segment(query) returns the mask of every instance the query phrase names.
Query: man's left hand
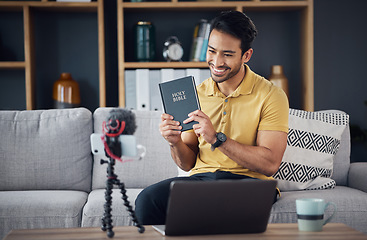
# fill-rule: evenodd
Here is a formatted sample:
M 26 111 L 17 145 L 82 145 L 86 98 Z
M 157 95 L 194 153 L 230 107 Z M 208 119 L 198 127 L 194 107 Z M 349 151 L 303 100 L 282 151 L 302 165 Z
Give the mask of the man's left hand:
M 208 116 L 200 110 L 196 110 L 188 114 L 189 118 L 183 121 L 184 124 L 188 123 L 192 121 L 197 121 L 198 123 L 193 125 L 193 129 L 197 137 L 203 137 L 204 140 L 210 144 L 214 144 L 216 141 L 216 132 Z

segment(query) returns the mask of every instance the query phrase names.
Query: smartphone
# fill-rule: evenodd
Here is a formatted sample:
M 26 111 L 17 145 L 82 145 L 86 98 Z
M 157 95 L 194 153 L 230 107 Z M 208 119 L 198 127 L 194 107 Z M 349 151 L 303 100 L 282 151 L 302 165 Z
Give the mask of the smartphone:
M 121 145 L 122 152 L 122 156 L 131 157 L 136 157 L 137 155 L 137 150 L 136 137 L 133 135 L 120 135 L 119 138 Z M 90 136 L 91 144 L 91 150 L 94 155 L 102 156 L 106 156 L 104 148 L 104 144 L 102 140 L 103 134 L 94 133 Z

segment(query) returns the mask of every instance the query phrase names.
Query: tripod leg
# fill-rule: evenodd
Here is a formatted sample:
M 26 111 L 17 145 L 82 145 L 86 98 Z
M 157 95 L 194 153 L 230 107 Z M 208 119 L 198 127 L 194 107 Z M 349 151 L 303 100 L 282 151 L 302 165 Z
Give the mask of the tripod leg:
M 133 222 L 134 226 L 138 227 L 138 231 L 141 233 L 143 233 L 145 230 L 144 226 L 143 226 L 139 223 L 134 211 L 128 200 L 128 198 L 126 194 L 126 190 L 124 184 L 117 180 L 119 182 L 117 183 L 120 189 L 122 196 L 123 201 L 124 199 L 124 204 L 126 208 L 130 214 L 131 217 Z
M 102 225 L 101 229 L 104 231 L 107 231 L 107 236 L 111 239 L 114 235 L 112 223 L 112 216 L 111 212 L 112 210 L 111 206 L 112 202 L 112 192 L 113 184 L 112 181 L 114 180 L 109 178 L 106 182 L 105 200 L 106 200 L 105 204 L 104 205 L 104 215 L 102 219 Z

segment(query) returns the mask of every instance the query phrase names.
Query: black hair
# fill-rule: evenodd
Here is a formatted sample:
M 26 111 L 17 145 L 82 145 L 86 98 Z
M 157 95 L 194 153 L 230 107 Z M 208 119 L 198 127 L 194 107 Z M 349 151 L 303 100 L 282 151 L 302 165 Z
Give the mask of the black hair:
M 252 43 L 256 37 L 258 32 L 255 25 L 249 17 L 245 14 L 241 12 L 237 11 L 225 11 L 211 21 L 211 25 L 210 34 L 214 28 L 215 29 L 220 32 L 223 32 L 231 35 L 241 40 L 241 45 L 242 55 L 248 50 L 252 47 Z

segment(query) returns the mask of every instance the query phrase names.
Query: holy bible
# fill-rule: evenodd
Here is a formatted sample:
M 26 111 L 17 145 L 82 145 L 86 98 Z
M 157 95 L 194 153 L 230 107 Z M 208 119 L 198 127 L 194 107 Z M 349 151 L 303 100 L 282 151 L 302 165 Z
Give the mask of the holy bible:
M 196 110 L 200 109 L 200 105 L 199 100 L 196 89 L 195 81 L 193 75 L 161 83 L 159 85 L 164 111 L 164 112 L 173 116 L 175 121 L 179 121 L 183 131 L 189 130 L 193 128 L 193 125 L 198 122 L 194 121 L 184 124 L 183 121 L 188 118 L 188 114 Z

